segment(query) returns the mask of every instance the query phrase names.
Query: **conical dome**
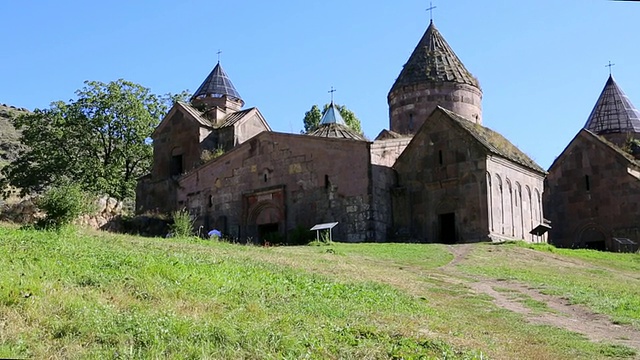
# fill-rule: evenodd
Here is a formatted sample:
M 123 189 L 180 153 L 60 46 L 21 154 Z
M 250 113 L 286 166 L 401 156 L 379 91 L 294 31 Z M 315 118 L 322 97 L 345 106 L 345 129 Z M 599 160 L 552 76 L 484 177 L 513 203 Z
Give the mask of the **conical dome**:
M 347 126 L 338 109 L 332 101 L 330 105 L 324 113 L 317 129 L 308 134 L 312 136 L 334 138 L 340 138 L 367 141 L 363 136 Z
M 399 87 L 421 83 L 430 82 L 440 83 L 445 82 L 461 83 L 466 84 L 480 88 L 479 82 L 465 67 L 461 61 L 445 40 L 432 22 L 421 39 L 398 77 L 391 90 L 392 91 Z
M 626 95 L 611 76 L 610 76 L 587 121 L 584 128 L 598 135 L 620 133 L 640 133 L 640 113 L 634 106 Z
M 233 99 L 242 101 L 241 97 L 235 88 L 228 76 L 222 68 L 219 62 L 217 64 L 200 86 L 191 99 L 192 100 L 203 97 L 219 97 L 226 96 Z
M 481 107 L 482 93 L 478 80 L 469 72 L 436 28 L 432 21 L 397 78 L 388 95 L 390 122 L 390 130 L 402 134 L 415 134 L 430 114 L 439 106 L 449 110 L 475 123 L 482 124 L 482 111 Z

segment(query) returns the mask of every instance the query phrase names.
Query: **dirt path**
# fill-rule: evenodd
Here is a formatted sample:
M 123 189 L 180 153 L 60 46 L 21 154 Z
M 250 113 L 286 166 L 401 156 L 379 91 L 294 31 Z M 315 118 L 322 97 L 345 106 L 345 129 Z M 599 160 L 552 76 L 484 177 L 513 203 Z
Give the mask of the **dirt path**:
M 492 297 L 496 305 L 505 309 L 521 314 L 529 321 L 533 323 L 544 324 L 562 328 L 582 334 L 590 340 L 595 342 L 602 341 L 629 346 L 640 351 L 640 331 L 636 330 L 629 326 L 615 324 L 605 315 L 597 314 L 582 306 L 570 304 L 567 300 L 559 297 L 543 294 L 535 289 L 513 281 L 504 281 L 462 274 L 456 269 L 456 265 L 464 261 L 466 257 L 472 249 L 472 245 L 461 244 L 447 247 L 455 257 L 450 263 L 440 268 L 445 275 L 450 275 L 454 279 L 461 276 L 475 281 L 465 282 L 474 292 L 488 295 Z M 524 305 L 523 299 L 531 299 L 546 304 L 547 309 L 539 310 L 534 310 Z M 460 283 L 457 279 L 452 281 Z

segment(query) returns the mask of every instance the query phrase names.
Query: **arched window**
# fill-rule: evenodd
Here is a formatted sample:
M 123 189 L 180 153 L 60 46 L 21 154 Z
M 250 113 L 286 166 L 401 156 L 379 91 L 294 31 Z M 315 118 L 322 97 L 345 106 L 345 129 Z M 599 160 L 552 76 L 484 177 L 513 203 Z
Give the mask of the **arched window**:
M 528 230 L 534 229 L 533 228 L 533 207 L 531 191 L 528 185 L 524 187 L 526 192 L 525 197 L 525 198 L 527 202 L 527 209 L 526 207 L 527 213 L 527 217 L 529 222 L 529 226 Z M 531 239 L 533 240 L 533 235 L 531 235 Z
M 524 209 L 522 199 L 522 189 L 520 183 L 516 182 L 516 197 L 515 195 L 516 203 L 516 214 L 519 218 L 517 222 L 517 228 L 518 228 L 517 232 L 520 238 L 524 239 Z
M 507 228 L 506 230 L 510 236 L 515 236 L 514 219 L 514 199 L 512 185 L 510 180 L 507 177 L 505 181 L 507 187 L 506 198 L 506 211 L 507 215 L 506 220 L 507 224 Z
M 491 232 L 494 231 L 493 206 L 493 191 L 492 186 L 491 175 L 488 171 L 486 175 L 487 177 L 487 192 L 488 210 L 488 214 L 489 228 Z
M 504 234 L 504 201 L 503 186 L 502 181 L 499 175 L 496 174 L 497 199 L 499 202 L 499 211 L 498 216 L 499 214 L 498 222 L 500 229 L 501 233 Z

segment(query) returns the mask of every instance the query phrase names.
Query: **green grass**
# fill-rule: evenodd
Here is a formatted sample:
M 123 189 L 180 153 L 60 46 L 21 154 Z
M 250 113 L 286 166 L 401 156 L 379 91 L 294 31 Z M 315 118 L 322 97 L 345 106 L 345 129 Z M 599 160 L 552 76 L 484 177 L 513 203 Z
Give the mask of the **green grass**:
M 57 358 L 206 358 L 349 359 L 374 358 L 389 359 L 570 358 L 587 359 L 632 357 L 636 352 L 623 346 L 589 342 L 584 336 L 554 327 L 531 324 L 520 315 L 494 306 L 491 297 L 470 292 L 463 279 L 447 280 L 438 268 L 452 259 L 445 246 L 408 244 L 336 244 L 318 247 L 256 247 L 190 239 L 162 239 L 67 231 L 47 232 L 0 228 L 0 282 L 0 357 Z
M 425 269 L 433 269 L 445 265 L 453 259 L 453 256 L 447 251 L 445 246 L 438 244 L 427 246 L 423 244 L 393 244 L 371 243 L 355 244 L 339 243 L 335 243 L 331 246 L 339 254 L 343 254 L 349 256 L 361 256 L 379 260 L 383 260 L 390 261 L 402 266 L 419 266 Z
M 535 245 L 520 243 L 479 246 L 470 261 L 460 266 L 462 270 L 470 274 L 478 274 L 491 277 L 519 281 L 538 288 L 544 293 L 564 297 L 574 304 L 583 304 L 596 312 L 611 316 L 614 322 L 622 324 L 632 324 L 636 329 L 640 329 L 640 277 L 638 273 L 640 261 L 640 254 L 622 254 L 601 252 L 592 250 L 580 250 L 558 249 L 550 245 Z M 545 256 L 545 253 L 553 253 L 556 259 Z
M 289 268 L 228 255 L 238 246 L 182 240 L 140 239 L 113 236 L 105 238 L 68 233 L 42 232 L 0 229 L 0 252 L 11 255 L 1 257 L 0 304 L 0 356 L 41 357 L 72 355 L 86 357 L 125 357 L 302 358 L 427 357 L 474 358 L 474 352 L 456 348 L 438 339 L 419 336 L 416 326 L 420 319 L 430 317 L 433 311 L 425 304 L 389 286 L 373 282 L 355 283 L 336 282 L 318 275 L 302 273 Z

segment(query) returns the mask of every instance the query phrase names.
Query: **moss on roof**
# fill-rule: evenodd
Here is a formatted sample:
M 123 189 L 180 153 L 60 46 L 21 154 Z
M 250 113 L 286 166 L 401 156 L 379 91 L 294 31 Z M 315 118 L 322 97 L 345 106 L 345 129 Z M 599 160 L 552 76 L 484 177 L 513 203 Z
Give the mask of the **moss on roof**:
M 443 112 L 464 130 L 468 132 L 484 146 L 488 150 L 492 153 L 538 172 L 545 174 L 545 170 L 541 168 L 538 164 L 499 133 L 481 125 L 473 122 L 455 113 L 440 107 L 437 108 Z
M 411 55 L 392 87 L 391 91 L 406 86 L 424 83 L 440 83 L 447 82 L 467 84 L 481 89 L 478 80 L 469 72 L 455 53 L 432 22 Z

